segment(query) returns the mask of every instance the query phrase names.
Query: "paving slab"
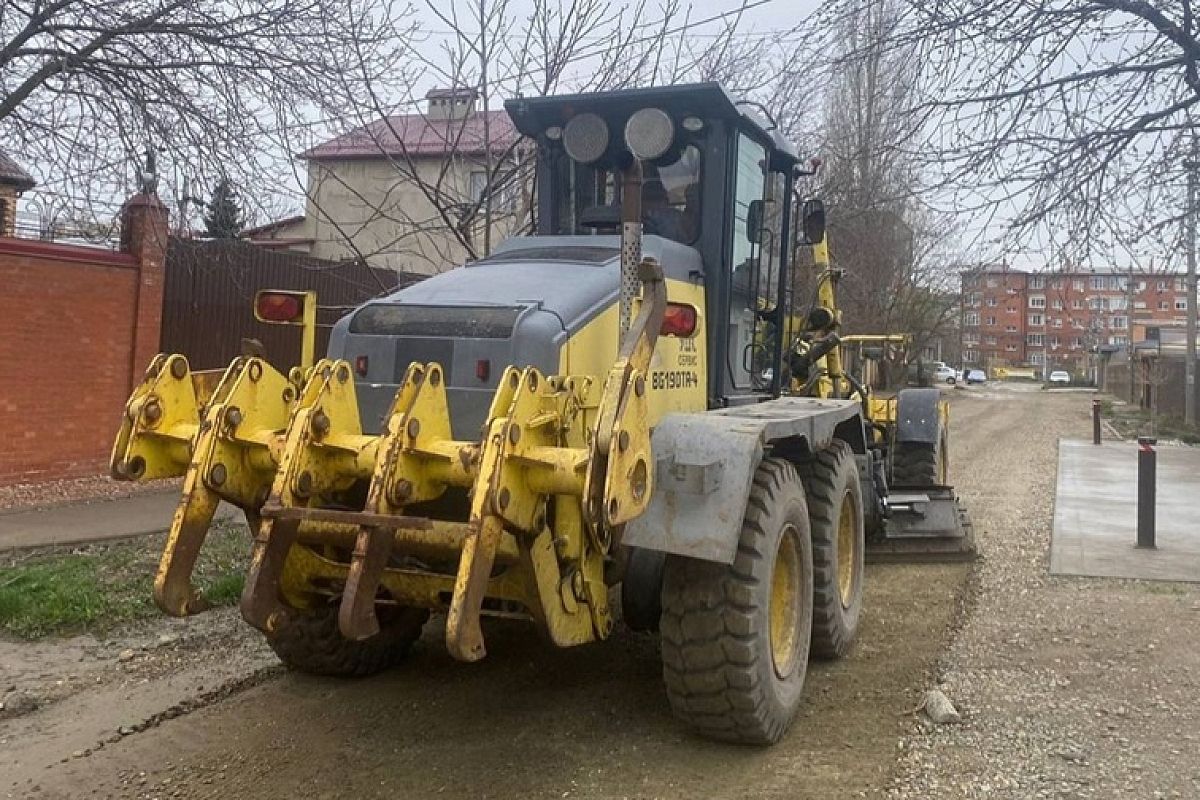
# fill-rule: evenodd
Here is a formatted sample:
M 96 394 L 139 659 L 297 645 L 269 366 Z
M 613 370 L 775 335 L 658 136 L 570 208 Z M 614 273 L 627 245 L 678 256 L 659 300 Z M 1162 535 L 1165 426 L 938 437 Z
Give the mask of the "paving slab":
M 73 544 L 125 538 L 169 530 L 174 511 L 179 501 L 179 489 L 173 488 L 169 491 L 144 493 L 118 498 L 96 500 L 0 514 L 0 550 L 18 548 Z M 237 508 L 222 503 L 217 510 L 217 519 L 229 518 L 240 513 Z
M 1105 442 L 1097 447 L 1089 441 L 1061 440 L 1050 564 L 1051 574 L 1200 582 L 1200 486 L 1200 448 L 1168 445 L 1157 448 L 1157 471 L 1156 536 L 1157 550 L 1136 549 L 1137 444 L 1131 441 Z

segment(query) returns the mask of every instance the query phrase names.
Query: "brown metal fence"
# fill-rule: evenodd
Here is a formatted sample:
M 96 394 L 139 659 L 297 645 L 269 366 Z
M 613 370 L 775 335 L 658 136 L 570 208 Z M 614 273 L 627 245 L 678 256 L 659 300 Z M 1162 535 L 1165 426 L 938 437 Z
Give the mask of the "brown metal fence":
M 186 354 L 193 369 L 221 369 L 242 352 L 243 339 L 255 339 L 263 344 L 268 360 L 283 371 L 300 362 L 300 331 L 295 327 L 260 323 L 253 316 L 253 297 L 259 289 L 316 290 L 319 307 L 316 354 L 325 354 L 331 325 L 353 307 L 366 300 L 420 280 L 423 276 L 373 268 L 359 262 L 331 262 L 296 253 L 274 251 L 237 240 L 202 241 L 171 239 L 166 262 L 161 341 L 162 351 Z

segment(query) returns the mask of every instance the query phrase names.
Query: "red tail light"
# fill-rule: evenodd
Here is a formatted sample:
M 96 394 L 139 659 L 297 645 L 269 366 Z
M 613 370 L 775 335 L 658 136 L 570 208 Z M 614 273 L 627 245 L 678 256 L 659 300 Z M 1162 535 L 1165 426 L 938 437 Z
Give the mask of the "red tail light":
M 482 382 L 486 382 L 490 376 L 490 360 L 486 359 L 479 359 L 476 363 L 476 369 L 475 371 L 477 379 Z
M 256 294 L 255 301 L 255 316 L 259 321 L 277 323 L 290 323 L 298 321 L 303 316 L 304 306 L 304 294 L 295 292 L 273 291 L 261 291 Z
M 365 377 L 368 371 L 369 365 L 369 360 L 367 355 L 358 355 L 355 360 L 355 372 L 360 376 Z
M 690 305 L 678 303 L 668 303 L 660 330 L 660 335 L 671 335 L 683 338 L 690 337 L 695 332 L 698 318 L 696 309 Z

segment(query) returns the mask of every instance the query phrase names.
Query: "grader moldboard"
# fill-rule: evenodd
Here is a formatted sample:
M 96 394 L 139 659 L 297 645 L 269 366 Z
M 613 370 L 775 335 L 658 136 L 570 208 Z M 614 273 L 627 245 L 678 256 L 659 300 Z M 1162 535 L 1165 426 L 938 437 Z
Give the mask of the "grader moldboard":
M 792 205 L 800 165 L 792 147 L 715 83 L 508 101 L 506 108 L 521 132 L 537 142 L 537 235 L 512 237 L 489 256 L 361 306 L 335 324 L 327 358 L 284 376 L 259 357 L 238 357 L 219 377 L 191 371 L 183 355 L 159 355 L 128 402 L 112 456 L 113 476 L 134 481 L 184 475 L 183 491 L 154 585 L 155 602 L 169 615 L 188 615 L 207 607 L 190 576 L 219 500 L 242 508 L 255 538 L 240 611 L 289 666 L 314 673 L 361 676 L 390 666 L 417 640 L 431 611 L 445 612 L 445 643 L 453 657 L 469 662 L 485 657 L 482 615 L 532 619 L 558 647 L 606 639 L 613 630 L 617 591 L 627 625 L 660 631 L 666 691 L 676 715 L 707 737 L 742 743 L 773 743 L 784 734 L 798 706 L 809 657 L 846 654 L 858 628 L 867 544 L 888 555 L 969 556 L 970 531 L 945 480 L 945 410 L 933 392 L 908 392 L 880 401 L 840 371 L 834 274 L 825 261 L 820 207 Z M 796 216 L 824 274 L 817 303 L 800 310 L 789 289 Z M 313 298 L 275 298 L 294 317 L 311 316 Z

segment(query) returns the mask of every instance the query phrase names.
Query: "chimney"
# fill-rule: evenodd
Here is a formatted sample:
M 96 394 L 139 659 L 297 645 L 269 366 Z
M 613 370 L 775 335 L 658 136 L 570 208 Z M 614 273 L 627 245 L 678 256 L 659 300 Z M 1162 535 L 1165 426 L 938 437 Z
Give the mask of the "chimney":
M 479 94 L 475 89 L 466 87 L 431 89 L 426 95 L 427 105 L 427 117 L 431 119 L 463 119 L 475 113 L 475 105 Z

